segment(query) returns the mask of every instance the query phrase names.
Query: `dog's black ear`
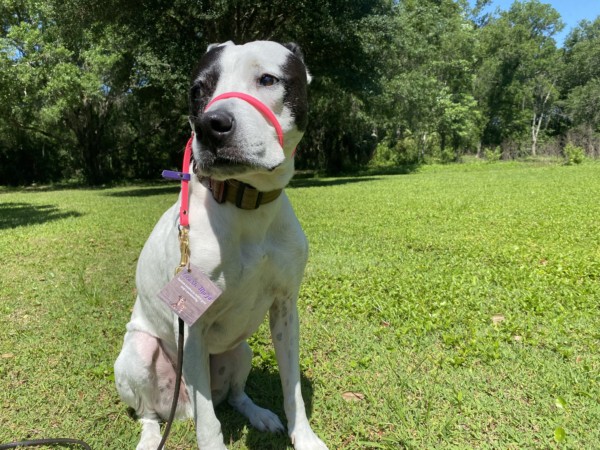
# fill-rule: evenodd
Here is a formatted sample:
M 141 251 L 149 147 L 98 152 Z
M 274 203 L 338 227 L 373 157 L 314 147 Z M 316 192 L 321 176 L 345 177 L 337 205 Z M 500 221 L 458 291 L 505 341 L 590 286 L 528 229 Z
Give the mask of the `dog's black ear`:
M 312 80 L 312 77 L 309 72 L 305 65 L 304 59 L 304 55 L 299 45 L 295 43 L 292 42 L 288 43 L 282 44 L 284 47 L 291 51 L 291 53 L 301 61 L 304 68 L 306 72 L 307 83 L 310 84 Z
M 207 53 L 215 48 L 222 46 L 224 46 L 235 45 L 233 41 L 232 42 L 231 40 L 224 43 L 217 43 L 209 44 L 206 51 Z
M 282 45 L 287 48 L 289 50 L 297 57 L 303 62 L 304 62 L 304 56 L 302 51 L 299 45 L 293 42 L 289 42 L 291 43 L 286 43 Z

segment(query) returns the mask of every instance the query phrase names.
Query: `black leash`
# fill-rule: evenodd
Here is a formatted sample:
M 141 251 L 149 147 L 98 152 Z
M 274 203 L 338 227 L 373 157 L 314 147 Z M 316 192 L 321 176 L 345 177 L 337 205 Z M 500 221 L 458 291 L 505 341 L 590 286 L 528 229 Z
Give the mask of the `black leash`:
M 170 415 L 165 428 L 162 439 L 157 449 L 158 450 L 162 450 L 168 438 L 175 415 L 178 401 L 182 377 L 183 361 L 184 331 L 184 322 L 179 316 L 178 321 L 178 351 L 176 373 L 176 381 Z
M 176 379 L 172 404 L 170 415 L 166 424 L 162 439 L 157 450 L 162 450 L 169 436 L 174 419 L 177 407 L 182 378 L 183 360 L 184 330 L 184 321 L 179 317 L 178 322 L 179 333 L 178 331 L 178 348 L 176 372 Z M 90 446 L 85 442 L 80 440 L 67 438 L 51 438 L 47 439 L 21 441 L 4 444 L 0 444 L 0 450 L 5 450 L 23 447 L 30 447 L 46 445 L 73 446 L 79 446 L 87 450 L 92 450 Z

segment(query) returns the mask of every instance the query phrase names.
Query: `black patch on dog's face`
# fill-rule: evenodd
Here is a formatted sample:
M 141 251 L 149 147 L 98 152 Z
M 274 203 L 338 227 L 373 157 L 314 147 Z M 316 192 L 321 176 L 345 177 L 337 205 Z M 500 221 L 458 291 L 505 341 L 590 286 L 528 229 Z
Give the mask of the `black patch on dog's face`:
M 282 71 L 285 77 L 284 96 L 284 104 L 289 107 L 295 120 L 297 126 L 300 131 L 304 131 L 306 129 L 308 122 L 307 82 L 307 77 L 306 68 L 301 58 L 301 52 L 299 57 L 295 53 L 288 55 L 287 59 L 282 67 Z M 299 52 L 299 48 L 296 48 Z
M 218 46 L 205 53 L 201 59 L 192 76 L 192 86 L 190 90 L 189 105 L 190 118 L 195 122 L 200 115 L 199 113 L 204 110 L 212 97 L 216 87 L 221 69 L 219 62 L 221 54 L 226 46 Z

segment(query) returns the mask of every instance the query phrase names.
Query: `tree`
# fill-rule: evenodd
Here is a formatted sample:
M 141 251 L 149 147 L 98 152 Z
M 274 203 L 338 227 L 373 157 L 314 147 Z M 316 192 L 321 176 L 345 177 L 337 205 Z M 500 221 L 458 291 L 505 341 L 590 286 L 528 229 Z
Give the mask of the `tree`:
M 583 21 L 570 33 L 565 42 L 564 69 L 561 84 L 563 94 L 563 106 L 568 117 L 569 125 L 573 128 L 570 133 L 572 138 L 585 148 L 588 154 L 593 155 L 600 154 L 600 92 L 600 30 L 600 16 L 594 21 Z
M 190 73 L 209 43 L 233 40 L 238 44 L 257 39 L 299 43 L 314 79 L 310 89 L 310 125 L 296 156 L 296 167 L 341 174 L 365 166 L 378 148 L 388 147 L 397 162 L 415 162 L 433 159 L 453 160 L 476 147 L 526 143 L 534 156 L 544 136 L 577 134 L 587 136 L 588 153 L 595 151 L 600 125 L 599 65 L 600 55 L 600 21 L 582 23 L 568 36 L 563 53 L 557 49 L 553 36 L 563 26 L 555 9 L 537 0 L 515 1 L 509 10 L 483 14 L 491 0 L 329 0 L 317 2 L 290 0 L 201 0 L 142 0 L 136 3 L 119 0 L 0 0 L 0 182 L 17 184 L 77 177 L 93 184 L 123 178 L 155 178 L 162 168 L 180 165 L 180 154 L 189 132 L 186 113 Z
M 156 176 L 161 165 L 173 165 L 189 131 L 186 118 L 189 75 L 208 44 L 233 39 L 237 44 L 257 39 L 298 42 L 304 50 L 315 80 L 311 88 L 311 116 L 313 123 L 298 152 L 297 166 L 322 169 L 335 173 L 367 162 L 375 144 L 372 135 L 372 122 L 364 108 L 376 87 L 370 72 L 376 60 L 363 54 L 359 39 L 359 25 L 365 16 L 390 8 L 388 0 L 332 0 L 324 2 L 270 1 L 188 1 L 144 0 L 135 4 L 118 0 L 99 2 L 92 0 L 1 0 L 0 17 L 3 23 L 1 53 L 3 73 L 0 88 L 10 97 L 11 121 L 1 121 L 0 147 L 14 158 L 24 152 L 14 145 L 18 134 L 27 132 L 29 149 L 37 148 L 44 140 L 56 155 L 64 155 L 65 176 L 80 173 L 90 184 L 121 177 Z M 12 98 L 9 86 L 27 94 L 27 98 Z
M 464 13 L 467 3 L 447 0 L 437 1 L 424 1 L 406 0 L 398 3 L 391 14 L 370 18 L 364 32 L 364 45 L 368 50 L 378 54 L 381 64 L 375 67 L 380 77 L 382 91 L 377 99 L 377 114 L 380 131 L 391 147 L 407 148 L 397 143 L 407 139 L 414 141 L 418 150 L 413 159 L 423 160 L 425 155 L 433 150 L 432 142 L 437 142 L 443 154 L 448 146 L 452 148 L 453 159 L 460 152 L 460 148 L 469 146 L 477 139 L 479 114 L 477 105 L 471 94 L 473 79 L 475 33 L 473 24 Z
M 60 163 L 60 175 L 70 178 L 79 174 L 89 183 L 96 184 L 128 174 L 128 168 L 135 159 L 129 151 L 132 143 L 138 142 L 164 124 L 164 118 L 158 118 L 149 108 L 140 111 L 146 91 L 153 88 L 153 72 L 155 61 L 130 36 L 120 25 L 100 24 L 86 20 L 88 12 L 79 2 L 42 2 L 33 0 L 20 2 L 4 1 L 0 13 L 3 20 L 1 63 L 4 83 L 2 94 L 9 97 L 10 112 L 4 118 L 4 126 L 10 128 L 2 135 L 11 143 L 13 156 L 19 157 L 40 147 L 47 150 L 41 155 L 37 155 L 36 164 L 40 165 L 39 159 Z M 48 181 L 47 173 L 36 169 L 29 180 Z M 14 147 L 14 137 L 27 136 L 28 146 Z M 130 115 L 133 104 L 137 112 Z M 143 123 L 138 122 L 143 115 Z
M 484 133 L 485 144 L 495 146 L 509 140 L 521 141 L 529 129 L 532 155 L 536 154 L 539 135 L 542 125 L 547 124 L 553 102 L 557 97 L 556 83 L 560 72 L 558 68 L 560 61 L 559 54 L 553 37 L 563 26 L 558 12 L 548 5 L 537 0 L 521 2 L 515 1 L 509 10 L 492 19 L 480 29 L 481 61 L 478 73 L 476 95 L 480 102 L 486 106 L 487 122 Z

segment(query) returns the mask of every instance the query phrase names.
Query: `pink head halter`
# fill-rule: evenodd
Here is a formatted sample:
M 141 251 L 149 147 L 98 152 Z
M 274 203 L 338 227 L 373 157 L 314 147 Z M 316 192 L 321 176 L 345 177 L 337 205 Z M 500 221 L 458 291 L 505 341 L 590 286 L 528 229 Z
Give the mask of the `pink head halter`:
M 277 134 L 280 146 L 283 148 L 283 132 L 281 126 L 271 109 L 255 97 L 249 95 L 241 92 L 232 92 L 234 91 L 221 94 L 211 100 L 206 107 L 204 112 L 217 101 L 232 98 L 238 98 L 249 103 L 265 116 L 265 117 L 273 126 Z
M 205 111 L 216 102 L 222 100 L 232 98 L 238 98 L 247 102 L 257 109 L 271 124 L 275 128 L 280 146 L 283 148 L 283 132 L 281 126 L 271 109 L 258 99 L 250 95 L 240 92 L 235 92 L 231 91 L 218 95 L 209 102 L 204 111 Z M 188 141 L 185 149 L 182 172 L 178 175 L 182 182 L 180 213 L 180 225 L 183 227 L 189 227 L 189 219 L 188 215 L 189 209 L 188 183 L 190 179 L 189 168 L 191 158 L 194 135 L 193 133 Z M 296 149 L 293 150 L 292 157 L 295 155 Z

